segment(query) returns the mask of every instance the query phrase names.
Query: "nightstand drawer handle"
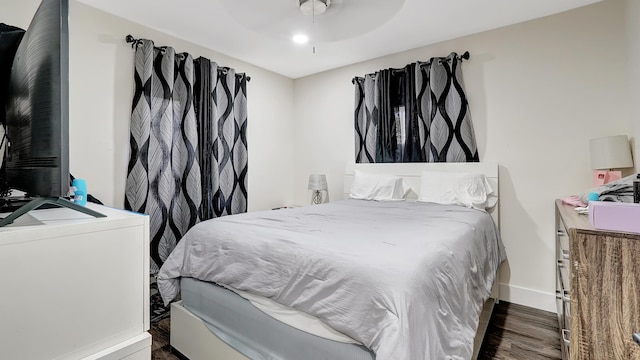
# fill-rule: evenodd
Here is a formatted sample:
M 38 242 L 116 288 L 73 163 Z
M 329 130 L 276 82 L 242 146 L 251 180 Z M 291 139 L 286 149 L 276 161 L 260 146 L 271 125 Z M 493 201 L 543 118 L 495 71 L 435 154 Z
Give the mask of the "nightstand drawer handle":
M 570 339 L 569 341 L 570 335 L 570 331 L 566 329 L 562 329 L 562 339 L 564 343 L 568 346 L 570 345 Z
M 570 302 L 570 295 L 569 291 L 565 290 L 556 290 L 556 298 L 557 300 L 561 300 L 565 302 Z
M 561 236 L 566 236 L 566 232 L 563 230 L 557 230 L 556 234 L 558 235 L 556 236 L 563 237 Z
M 557 264 L 558 268 L 563 268 L 565 267 L 564 260 L 560 260 L 562 259 L 558 260 L 557 259 Z

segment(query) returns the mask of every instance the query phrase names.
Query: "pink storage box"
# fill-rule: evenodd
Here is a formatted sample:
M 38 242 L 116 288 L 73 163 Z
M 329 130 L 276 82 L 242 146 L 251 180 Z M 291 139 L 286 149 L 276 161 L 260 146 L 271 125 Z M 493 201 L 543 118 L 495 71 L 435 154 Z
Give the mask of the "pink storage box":
M 597 229 L 627 232 L 640 233 L 640 204 L 631 203 L 596 201 L 589 201 L 589 220 L 593 227 Z

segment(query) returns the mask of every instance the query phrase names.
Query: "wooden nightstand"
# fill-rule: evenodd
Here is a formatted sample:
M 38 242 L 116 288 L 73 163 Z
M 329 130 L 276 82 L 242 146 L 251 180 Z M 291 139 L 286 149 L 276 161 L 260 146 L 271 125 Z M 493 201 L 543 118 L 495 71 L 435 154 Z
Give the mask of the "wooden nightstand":
M 562 204 L 560 200 L 556 200 L 556 260 L 557 272 L 556 281 L 557 287 L 556 292 L 559 324 L 561 331 L 563 353 L 563 359 L 640 359 L 640 347 L 633 340 L 633 334 L 640 331 L 640 234 L 598 230 L 594 229 L 589 222 L 587 216 L 577 214 L 573 207 Z

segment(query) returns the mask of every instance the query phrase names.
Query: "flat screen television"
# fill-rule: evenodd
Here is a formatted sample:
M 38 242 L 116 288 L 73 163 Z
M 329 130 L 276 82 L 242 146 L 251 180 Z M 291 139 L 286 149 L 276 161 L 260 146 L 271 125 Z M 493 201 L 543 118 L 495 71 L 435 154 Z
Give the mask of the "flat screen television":
M 22 191 L 27 194 L 29 201 L 0 221 L 0 226 L 6 225 L 25 213 L 46 204 L 68 207 L 95 216 L 101 215 L 66 199 L 69 194 L 70 179 L 69 170 L 69 59 L 68 0 L 42 0 L 15 53 L 10 73 L 6 103 L 6 137 L 7 143 L 4 163 L 5 175 L 5 187 Z

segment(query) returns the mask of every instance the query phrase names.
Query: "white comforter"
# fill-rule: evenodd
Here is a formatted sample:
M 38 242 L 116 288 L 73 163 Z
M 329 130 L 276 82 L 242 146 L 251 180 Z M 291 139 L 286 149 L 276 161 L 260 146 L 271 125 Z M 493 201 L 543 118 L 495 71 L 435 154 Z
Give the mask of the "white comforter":
M 159 288 L 166 305 L 179 294 L 179 277 L 190 277 L 216 283 L 262 296 L 315 316 L 333 328 L 361 342 L 375 353 L 377 359 L 469 359 L 472 355 L 474 337 L 483 303 L 488 298 L 497 268 L 504 258 L 504 249 L 491 216 L 484 212 L 463 207 L 411 202 L 376 202 L 357 200 L 345 200 L 322 205 L 274 211 L 255 212 L 219 218 L 198 224 L 187 233 L 163 265 L 158 276 Z

